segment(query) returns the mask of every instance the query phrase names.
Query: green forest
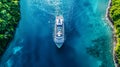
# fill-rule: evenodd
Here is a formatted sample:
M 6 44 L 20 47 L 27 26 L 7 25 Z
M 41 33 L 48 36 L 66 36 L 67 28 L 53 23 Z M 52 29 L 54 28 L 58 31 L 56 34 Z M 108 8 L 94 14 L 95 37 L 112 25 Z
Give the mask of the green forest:
M 16 28 L 20 18 L 20 13 L 19 9 L 20 11 L 19 6 L 19 1 L 17 0 L 0 0 L 0 58 L 7 47 L 9 43 L 12 39 L 14 35 L 14 32 Z
M 120 0 L 112 0 L 110 11 L 110 16 L 112 19 L 112 20 L 114 23 L 115 32 L 117 37 L 117 42 L 115 50 L 116 55 L 117 59 L 117 63 L 120 64 Z

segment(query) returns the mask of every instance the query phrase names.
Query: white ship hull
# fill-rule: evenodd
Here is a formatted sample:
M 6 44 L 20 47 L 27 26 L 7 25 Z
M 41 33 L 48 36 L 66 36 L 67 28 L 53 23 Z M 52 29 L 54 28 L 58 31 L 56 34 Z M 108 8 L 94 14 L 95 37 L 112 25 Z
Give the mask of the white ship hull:
M 64 42 L 64 21 L 63 16 L 57 16 L 56 18 L 54 30 L 54 41 L 57 47 L 60 48 L 61 48 Z

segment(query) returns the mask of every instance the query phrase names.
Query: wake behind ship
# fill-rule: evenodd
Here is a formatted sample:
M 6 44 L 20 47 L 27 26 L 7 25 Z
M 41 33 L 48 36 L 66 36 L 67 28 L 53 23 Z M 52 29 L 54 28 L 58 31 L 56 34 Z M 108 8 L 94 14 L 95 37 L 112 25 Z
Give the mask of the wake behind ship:
M 64 21 L 63 16 L 56 16 L 55 24 L 54 31 L 54 41 L 57 47 L 60 48 L 61 48 L 64 42 Z

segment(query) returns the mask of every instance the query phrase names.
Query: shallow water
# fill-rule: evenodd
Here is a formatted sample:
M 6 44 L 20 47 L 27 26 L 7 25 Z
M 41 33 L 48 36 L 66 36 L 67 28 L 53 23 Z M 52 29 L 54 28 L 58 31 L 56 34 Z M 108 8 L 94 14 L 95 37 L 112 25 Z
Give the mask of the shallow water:
M 109 25 L 106 23 L 105 18 L 106 9 L 108 4 L 108 0 L 57 0 L 22 0 L 20 1 L 21 9 L 21 19 L 19 24 L 14 38 L 1 60 L 0 65 L 0 67 L 101 67 L 114 67 L 114 65 L 112 55 L 112 40 L 113 42 L 112 35 L 112 31 Z M 60 49 L 58 49 L 53 41 L 53 33 L 54 23 L 55 17 L 60 10 L 61 15 L 62 14 L 63 14 L 65 22 L 65 39 L 66 39 L 63 45 Z

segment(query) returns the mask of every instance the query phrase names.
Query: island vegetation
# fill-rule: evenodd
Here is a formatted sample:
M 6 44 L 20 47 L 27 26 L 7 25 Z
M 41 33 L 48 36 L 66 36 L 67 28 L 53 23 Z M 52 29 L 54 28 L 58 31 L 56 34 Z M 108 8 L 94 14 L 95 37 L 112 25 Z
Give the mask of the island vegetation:
M 12 39 L 14 35 L 14 33 L 15 31 L 20 18 L 20 15 L 19 2 L 18 0 L 0 0 L 0 57 L 1 57 L 9 43 Z
M 116 36 L 116 43 L 115 52 L 116 64 L 117 62 L 119 66 L 120 64 L 120 0 L 112 0 L 111 4 L 109 5 L 111 6 L 109 10 L 110 19 L 111 19 L 114 25 L 115 32 Z

